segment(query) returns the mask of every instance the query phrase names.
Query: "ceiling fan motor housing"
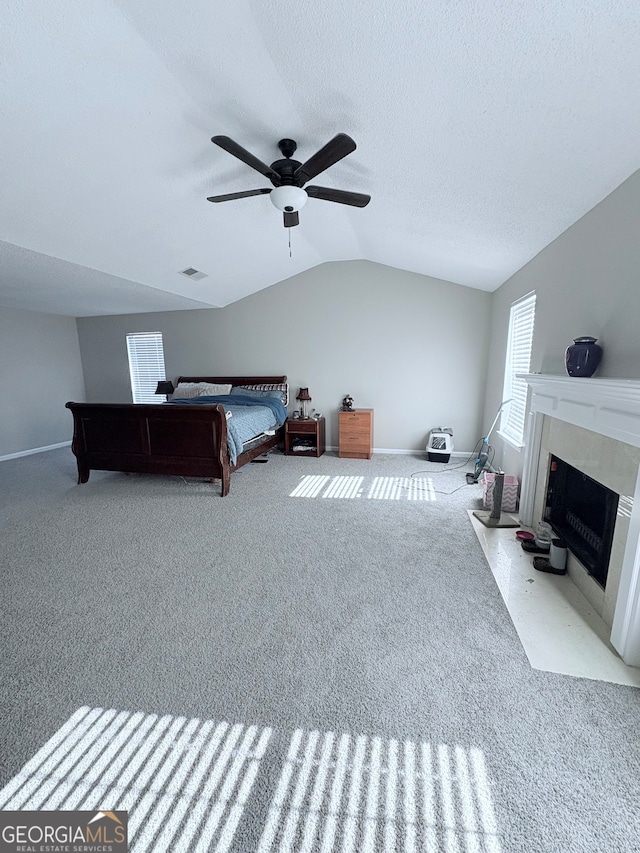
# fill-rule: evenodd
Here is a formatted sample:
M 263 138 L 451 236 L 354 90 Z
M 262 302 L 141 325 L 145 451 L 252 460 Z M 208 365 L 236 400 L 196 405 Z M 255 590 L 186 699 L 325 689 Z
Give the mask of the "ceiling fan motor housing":
M 300 186 L 301 182 L 293 176 L 301 163 L 293 159 L 281 159 L 274 161 L 271 165 L 271 169 L 280 176 L 280 184 L 286 184 Z M 272 184 L 277 185 L 276 181 L 272 180 Z

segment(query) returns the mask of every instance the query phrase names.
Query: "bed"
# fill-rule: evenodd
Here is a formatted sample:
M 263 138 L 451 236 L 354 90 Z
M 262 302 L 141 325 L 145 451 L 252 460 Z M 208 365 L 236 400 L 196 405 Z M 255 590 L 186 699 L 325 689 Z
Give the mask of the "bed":
M 79 484 L 87 482 L 91 470 L 121 471 L 128 473 L 152 473 L 200 477 L 221 482 L 221 496 L 229 494 L 231 473 L 271 449 L 282 441 L 288 394 L 287 376 L 205 377 L 179 377 L 175 394 L 169 402 L 154 404 L 108 404 L 67 402 L 74 419 L 72 450 L 77 460 Z M 209 394 L 188 398 L 180 397 L 180 386 L 199 384 L 232 386 L 229 394 Z M 249 412 L 254 423 L 262 424 L 256 432 L 247 433 L 241 426 L 244 411 Z

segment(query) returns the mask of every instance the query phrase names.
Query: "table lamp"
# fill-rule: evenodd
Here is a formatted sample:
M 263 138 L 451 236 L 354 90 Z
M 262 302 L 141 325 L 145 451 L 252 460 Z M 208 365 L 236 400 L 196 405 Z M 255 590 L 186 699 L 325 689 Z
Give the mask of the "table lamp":
M 168 402 L 169 396 L 173 393 L 175 389 L 171 380 L 166 380 L 164 381 L 158 381 L 156 389 L 154 393 L 157 394 L 164 394 Z
M 308 388 L 300 388 L 296 398 L 301 404 L 301 419 L 308 419 L 308 404 L 312 399 L 309 393 Z

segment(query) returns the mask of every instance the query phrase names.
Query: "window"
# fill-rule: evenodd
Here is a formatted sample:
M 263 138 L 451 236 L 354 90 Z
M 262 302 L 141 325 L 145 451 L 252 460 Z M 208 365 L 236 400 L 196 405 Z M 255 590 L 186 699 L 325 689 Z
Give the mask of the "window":
M 157 403 L 161 401 L 155 393 L 158 380 L 166 380 L 162 334 L 158 332 L 151 332 L 147 333 L 134 333 L 126 335 L 133 403 Z
M 525 417 L 527 395 L 527 382 L 518 378 L 516 374 L 529 373 L 534 326 L 536 294 L 533 292 L 512 304 L 510 311 L 504 382 L 503 400 L 512 400 L 503 410 L 500 429 L 502 436 L 515 446 L 522 447 L 524 439 Z

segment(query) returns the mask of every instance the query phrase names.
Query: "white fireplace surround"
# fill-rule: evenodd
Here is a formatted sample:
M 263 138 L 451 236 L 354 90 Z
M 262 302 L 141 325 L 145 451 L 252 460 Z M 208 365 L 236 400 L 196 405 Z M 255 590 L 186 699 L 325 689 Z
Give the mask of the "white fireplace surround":
M 640 448 L 640 380 L 580 378 L 539 374 L 518 374 L 531 388 L 530 410 L 527 429 L 519 515 L 522 524 L 532 526 L 534 522 L 534 499 L 541 448 L 543 419 L 548 416 Z M 611 632 L 611 643 L 627 665 L 640 667 L 640 469 L 637 473 L 631 514 Z

